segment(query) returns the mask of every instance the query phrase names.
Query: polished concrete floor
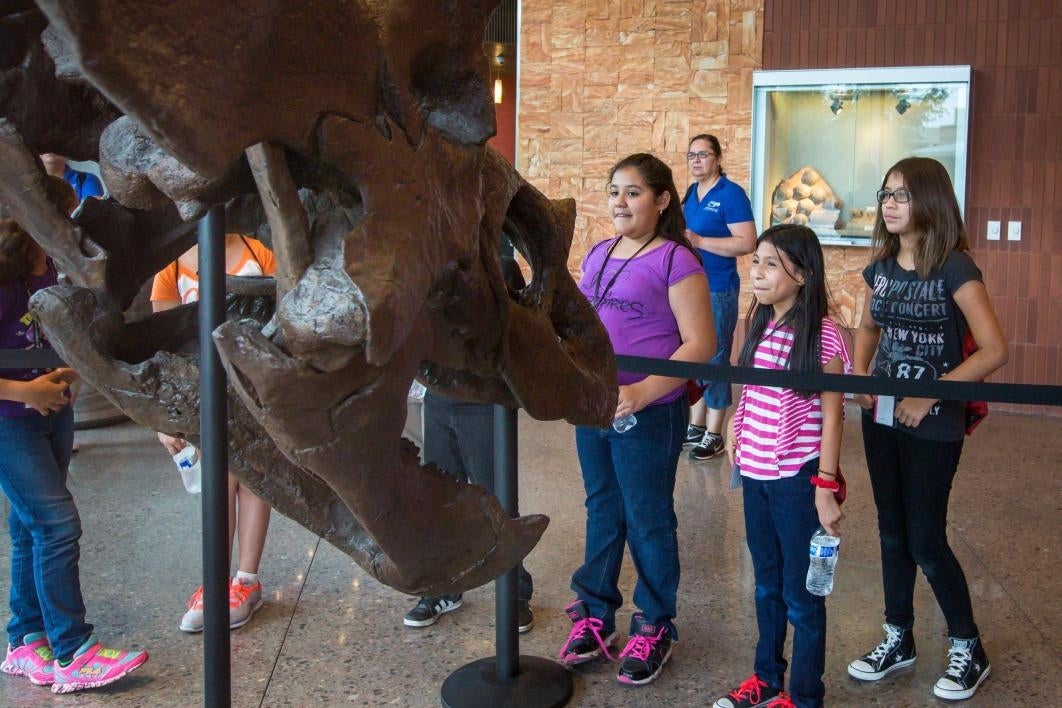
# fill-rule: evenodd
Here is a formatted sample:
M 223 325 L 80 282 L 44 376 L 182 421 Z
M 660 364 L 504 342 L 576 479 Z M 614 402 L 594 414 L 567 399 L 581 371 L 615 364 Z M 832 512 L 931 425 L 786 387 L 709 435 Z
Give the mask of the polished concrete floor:
M 427 629 L 406 629 L 400 621 L 412 600 L 373 581 L 345 556 L 289 520 L 275 514 L 261 571 L 268 600 L 251 624 L 232 633 L 233 706 L 356 705 L 437 706 L 441 683 L 454 668 L 493 653 L 493 595 L 490 586 L 467 593 L 464 607 Z M 82 447 L 71 468 L 71 485 L 83 516 L 82 579 L 90 620 L 107 643 L 151 650 L 151 662 L 125 681 L 106 689 L 58 697 L 19 678 L 0 675 L 0 705 L 201 706 L 203 637 L 179 633 L 177 623 L 200 572 L 199 498 L 184 493 L 176 470 L 151 433 L 128 423 L 77 434 Z M 967 444 L 951 503 L 951 543 L 966 570 L 993 671 L 971 706 L 1049 706 L 1062 697 L 1062 545 L 1062 476 L 1062 421 L 992 414 Z M 679 623 L 682 638 L 664 675 L 652 685 L 631 690 L 615 682 L 614 667 L 597 662 L 575 672 L 573 706 L 705 706 L 751 672 L 754 629 L 751 564 L 745 547 L 740 493 L 728 490 L 723 460 L 694 464 L 682 459 L 676 492 L 683 566 Z M 827 704 L 831 706 L 928 706 L 943 703 L 932 697 L 931 686 L 945 666 L 945 626 L 924 579 L 919 579 L 916 597 L 919 661 L 914 669 L 871 686 L 848 679 L 845 663 L 875 644 L 881 635 L 881 590 L 875 519 L 855 415 L 849 412 L 842 462 L 851 486 L 836 588 L 828 604 Z M 568 576 L 581 559 L 583 496 L 571 429 L 563 423 L 543 423 L 520 417 L 521 496 L 524 511 L 548 511 L 553 522 L 526 564 L 535 577 L 536 626 L 522 641 L 522 653 L 551 658 L 571 626 L 561 610 L 570 599 Z M 628 563 L 622 582 L 629 598 L 634 576 Z M 0 568 L 8 564 L 9 543 L 0 539 Z M 0 573 L 0 595 L 7 596 L 7 572 Z

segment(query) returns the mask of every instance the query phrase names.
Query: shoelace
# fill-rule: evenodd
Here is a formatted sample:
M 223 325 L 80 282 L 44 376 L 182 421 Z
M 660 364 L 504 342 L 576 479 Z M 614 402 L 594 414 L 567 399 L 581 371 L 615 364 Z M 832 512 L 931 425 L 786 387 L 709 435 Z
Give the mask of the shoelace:
M 620 658 L 631 656 L 636 659 L 644 661 L 648 658 L 659 637 L 647 637 L 638 635 L 631 638 L 621 653 Z
M 230 584 L 229 599 L 230 608 L 237 608 L 244 603 L 256 587 L 252 585 L 247 585 L 236 581 Z
M 729 694 L 731 698 L 738 699 L 747 699 L 751 702 L 758 704 L 761 701 L 762 691 L 767 685 L 764 681 L 760 680 L 756 674 L 753 674 L 734 691 Z
M 202 585 L 193 593 L 188 602 L 188 608 L 193 609 L 197 606 L 202 604 L 203 592 Z
M 584 637 L 590 632 L 606 658 L 610 661 L 614 659 L 611 655 L 601 636 L 601 631 L 604 625 L 602 620 L 595 618 L 587 618 L 576 621 L 573 625 L 568 638 L 557 657 L 563 659 L 572 643 L 575 641 Z
M 972 649 L 954 646 L 949 647 L 949 665 L 945 672 L 945 675 L 961 679 L 972 660 Z
M 789 695 L 783 692 L 770 702 L 767 704 L 766 708 L 796 708 Z
M 901 637 L 901 632 L 890 625 L 885 625 L 886 637 L 869 655 L 870 660 L 877 661 L 883 658 L 899 644 Z

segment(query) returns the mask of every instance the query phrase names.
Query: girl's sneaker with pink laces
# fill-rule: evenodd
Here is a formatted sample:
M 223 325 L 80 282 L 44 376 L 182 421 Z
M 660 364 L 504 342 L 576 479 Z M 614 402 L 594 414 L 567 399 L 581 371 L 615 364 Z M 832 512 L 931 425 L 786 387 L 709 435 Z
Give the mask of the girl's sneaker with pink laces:
M 37 632 L 25 635 L 23 644 L 14 650 L 8 645 L 5 659 L 0 666 L 0 671 L 10 675 L 25 676 L 35 685 L 49 685 L 53 683 L 53 667 L 54 659 L 49 642 L 44 632 Z
M 53 664 L 54 674 L 53 692 L 59 694 L 100 687 L 116 682 L 145 663 L 149 659 L 148 652 L 119 650 L 105 647 L 92 635 L 76 652 L 71 662 L 64 667 L 57 659 Z

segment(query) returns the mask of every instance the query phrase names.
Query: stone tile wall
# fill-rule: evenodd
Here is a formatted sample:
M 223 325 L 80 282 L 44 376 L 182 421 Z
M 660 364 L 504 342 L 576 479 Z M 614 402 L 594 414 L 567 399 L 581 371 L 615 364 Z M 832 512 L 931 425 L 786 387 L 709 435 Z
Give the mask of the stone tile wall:
M 724 150 L 724 167 L 730 177 L 747 188 L 749 178 L 752 70 L 761 66 L 763 0 L 522 0 L 517 167 L 527 179 L 551 198 L 574 197 L 579 208 L 569 267 L 575 272 L 590 245 L 612 235 L 605 194 L 607 172 L 614 162 L 632 152 L 651 151 L 673 167 L 680 194 L 689 181 L 684 155 L 690 136 L 705 131 L 719 136 Z

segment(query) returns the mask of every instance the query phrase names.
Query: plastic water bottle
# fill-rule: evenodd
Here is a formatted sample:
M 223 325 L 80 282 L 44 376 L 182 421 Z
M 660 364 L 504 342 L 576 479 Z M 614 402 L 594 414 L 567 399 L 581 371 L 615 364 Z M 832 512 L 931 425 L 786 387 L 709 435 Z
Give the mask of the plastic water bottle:
M 636 415 L 632 413 L 614 420 L 613 425 L 614 430 L 619 433 L 623 433 L 633 428 L 637 423 Z
M 200 457 L 197 449 L 189 443 L 172 457 L 180 473 L 184 486 L 189 493 L 196 494 L 201 492 L 201 466 Z
M 811 538 L 809 552 L 810 560 L 806 583 L 806 588 L 812 595 L 827 596 L 833 591 L 835 569 L 838 557 L 840 539 L 827 533 L 824 528 L 820 526 Z

